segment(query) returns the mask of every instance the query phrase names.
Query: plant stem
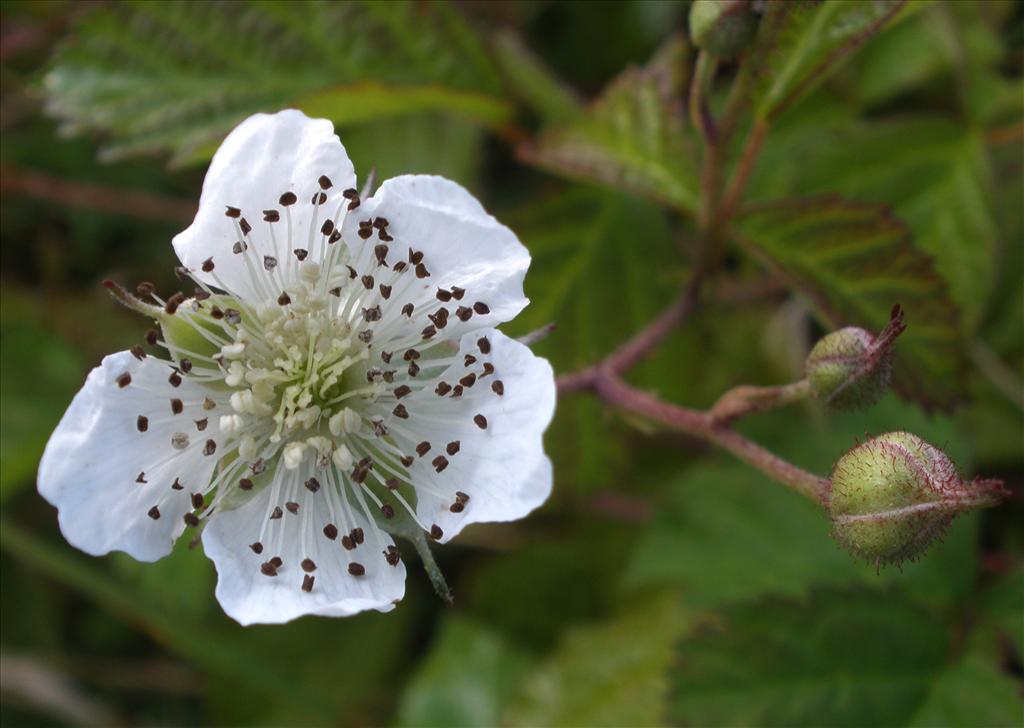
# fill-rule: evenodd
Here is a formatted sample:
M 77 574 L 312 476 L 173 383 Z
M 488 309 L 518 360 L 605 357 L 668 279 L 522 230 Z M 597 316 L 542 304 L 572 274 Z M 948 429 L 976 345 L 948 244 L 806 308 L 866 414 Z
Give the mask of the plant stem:
M 787 385 L 762 387 L 743 385 L 729 390 L 718 399 L 707 413 L 719 424 L 726 424 L 734 420 L 752 413 L 783 407 L 807 398 L 812 392 L 809 381 L 803 379 Z
M 765 119 L 757 119 L 748 137 L 739 161 L 729 183 L 722 203 L 719 209 L 719 218 L 718 223 L 723 227 L 734 215 L 753 169 L 755 162 L 770 126 Z

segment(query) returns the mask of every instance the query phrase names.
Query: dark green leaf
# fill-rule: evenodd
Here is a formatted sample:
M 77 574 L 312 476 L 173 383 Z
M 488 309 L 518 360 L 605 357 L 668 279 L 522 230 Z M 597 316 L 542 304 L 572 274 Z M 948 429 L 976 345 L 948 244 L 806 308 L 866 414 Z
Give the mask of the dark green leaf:
M 673 39 L 645 68 L 630 68 L 613 81 L 584 116 L 547 130 L 537 140 L 520 147 L 520 155 L 524 160 L 558 174 L 585 181 L 598 182 L 654 199 L 686 212 L 693 212 L 697 203 L 696 162 L 680 106 L 680 93 L 686 74 L 686 44 L 680 39 Z
M 509 30 L 498 33 L 494 43 L 496 61 L 512 93 L 519 97 L 547 123 L 562 122 L 575 117 L 581 112 L 581 104 L 572 91 L 564 86 L 523 43 L 519 37 Z
M 103 132 L 112 139 L 102 152 L 106 159 L 170 150 L 177 165 L 207 158 L 228 129 L 248 115 L 292 105 L 348 123 L 427 111 L 445 110 L 484 123 L 499 123 L 511 110 L 496 96 L 496 73 L 473 34 L 450 8 L 441 4 L 290 2 L 250 3 L 134 2 L 98 7 L 85 16 L 75 37 L 58 55 L 46 79 L 48 110 L 59 118 L 66 130 Z
M 999 671 L 983 657 L 969 654 L 956 664 L 949 667 L 938 675 L 924 701 L 917 707 L 907 724 L 916 728 L 932 728 L 936 726 L 955 728 L 999 727 L 1018 728 L 1024 719 L 1024 706 L 1017 681 Z
M 894 385 L 905 396 L 929 408 L 947 408 L 964 394 L 964 362 L 956 310 L 949 300 L 945 285 L 935 272 L 931 259 L 913 246 L 905 226 L 890 215 L 884 206 L 851 202 L 836 197 L 768 204 L 741 218 L 736 229 L 743 245 L 770 269 L 809 298 L 816 313 L 830 326 L 858 325 L 877 332 L 886 325 L 892 305 L 899 303 L 906 313 L 908 328 L 896 345 Z
M 752 104 L 758 118 L 771 120 L 811 90 L 870 38 L 901 14 L 922 3 L 909 3 L 905 0 L 874 0 L 870 1 L 828 0 L 821 3 L 808 0 L 770 3 L 752 55 L 747 62 L 752 65 L 755 75 Z

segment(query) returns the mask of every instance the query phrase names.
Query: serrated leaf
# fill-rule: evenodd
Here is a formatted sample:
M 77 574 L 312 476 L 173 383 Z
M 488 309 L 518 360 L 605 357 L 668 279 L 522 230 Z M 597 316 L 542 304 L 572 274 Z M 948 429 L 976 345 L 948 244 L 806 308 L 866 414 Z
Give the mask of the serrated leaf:
M 819 317 L 829 326 L 858 325 L 877 332 L 886 325 L 892 305 L 899 303 L 906 313 L 908 328 L 897 344 L 893 380 L 898 392 L 928 408 L 949 408 L 963 396 L 965 365 L 957 313 L 942 279 L 935 273 L 932 260 L 914 246 L 904 225 L 893 217 L 886 207 L 830 197 L 768 204 L 738 219 L 736 233 L 741 243 L 767 267 L 808 297 Z
M 497 725 L 504 705 L 517 688 L 530 664 L 529 656 L 507 642 L 502 636 L 479 624 L 460 618 L 445 621 L 427 656 L 418 666 L 403 694 L 399 706 L 397 725 L 415 728 Z
M 663 724 L 665 699 L 668 691 L 667 671 L 673 656 L 673 646 L 688 626 L 689 618 L 676 597 L 662 595 L 639 600 L 626 613 L 605 622 L 571 630 L 551 657 L 527 679 L 523 693 L 510 707 L 505 721 L 511 726 L 650 726 Z
M 926 699 L 944 665 L 949 646 L 948 628 L 932 615 L 884 593 L 849 593 L 824 594 L 805 602 L 774 601 L 747 606 L 725 613 L 681 644 L 673 677 L 674 697 L 671 716 L 678 722 L 694 725 L 766 725 L 891 726 L 907 724 Z
M 685 212 L 692 212 L 697 204 L 697 164 L 680 106 L 680 93 L 685 75 L 686 42 L 677 38 L 669 41 L 647 67 L 628 69 L 616 78 L 584 115 L 543 132 L 537 140 L 520 146 L 520 158 L 554 173 L 578 180 L 602 183 L 662 202 Z
M 538 354 L 548 357 L 557 372 L 567 372 L 592 363 L 610 352 L 651 319 L 671 300 L 682 279 L 681 263 L 662 213 L 651 203 L 594 190 L 579 190 L 525 205 L 521 209 L 503 217 L 528 247 L 533 259 L 525 290 L 532 302 L 514 322 L 513 333 L 525 333 L 554 322 L 557 329 L 534 348 Z M 570 479 L 585 488 L 608 483 L 625 456 L 623 444 L 609 433 L 608 423 L 603 421 L 601 404 L 586 396 L 562 403 L 548 439 L 563 483 Z M 657 372 L 661 380 L 672 376 L 671 362 L 663 362 Z
M 907 724 L 916 728 L 931 728 L 935 726 L 954 728 L 974 728 L 978 726 L 1016 728 L 1024 721 L 1024 706 L 1017 681 L 1000 671 L 987 660 L 978 655 L 968 655 L 939 674 L 925 699 L 917 708 Z
M 771 120 L 816 86 L 870 38 L 896 19 L 902 11 L 922 4 L 901 0 L 828 0 L 821 2 L 805 0 L 771 3 L 759 32 L 756 46 L 748 62 L 754 70 L 752 103 L 755 114 L 760 119 Z
M 378 3 L 278 2 L 241 4 L 157 1 L 124 3 L 97 7 L 84 16 L 73 39 L 60 50 L 46 78 L 47 107 L 67 131 L 104 133 L 111 139 L 101 152 L 106 160 L 171 150 L 174 163 L 183 164 L 207 158 L 227 130 L 250 114 L 294 105 L 347 124 L 428 111 L 443 111 L 492 125 L 505 119 L 512 109 L 496 96 L 497 75 L 472 32 L 447 5 L 404 2 Z

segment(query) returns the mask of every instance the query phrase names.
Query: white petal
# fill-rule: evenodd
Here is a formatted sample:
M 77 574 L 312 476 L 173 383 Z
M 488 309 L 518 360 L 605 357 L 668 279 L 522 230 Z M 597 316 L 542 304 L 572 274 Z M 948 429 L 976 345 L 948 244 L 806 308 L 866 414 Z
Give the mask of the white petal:
M 243 625 L 259 623 L 283 623 L 304 615 L 346 616 L 367 610 L 390 611 L 404 595 L 406 569 L 401 561 L 393 567 L 386 562 L 382 551 L 393 544 L 390 536 L 369 525 L 365 517 L 356 511 L 353 521 L 344 522 L 337 514 L 341 507 L 335 495 L 335 513 L 328 507 L 329 485 L 323 477 L 323 487 L 315 494 L 297 484 L 303 480 L 297 473 L 279 468 L 276 483 L 269 484 L 256 496 L 238 508 L 214 514 L 203 534 L 204 551 L 215 563 L 218 573 L 216 596 L 227 614 Z M 344 549 L 337 539 L 328 539 L 322 531 L 327 523 L 333 523 L 343 532 L 356 526 L 363 529 L 366 541 L 351 551 Z M 309 557 L 315 564 L 313 589 L 308 593 L 302 590 L 305 573 L 300 563 Z M 297 515 L 285 509 L 280 519 L 270 520 L 269 516 L 275 505 L 282 506 L 288 499 L 300 503 Z M 274 577 L 261 573 L 261 564 L 277 556 L 284 562 Z M 353 561 L 365 567 L 365 574 L 356 577 L 347 570 Z M 261 554 L 255 554 L 249 545 L 258 541 L 264 546 Z
M 38 474 L 38 492 L 58 509 L 61 531 L 72 545 L 95 556 L 119 549 L 142 561 L 153 561 L 165 556 L 184 529 L 183 515 L 192 509 L 189 496 L 206 488 L 218 458 L 202 454 L 207 438 L 221 444 L 215 417 L 201 408 L 205 390 L 185 380 L 177 389 L 167 382 L 172 370 L 167 364 L 151 358 L 139 361 L 127 351 L 108 356 L 91 373 L 47 443 Z M 170 444 L 175 433 L 185 433 L 190 446 L 179 451 Z M 170 399 L 182 399 L 184 412 L 172 415 Z M 116 380 L 127 371 L 132 382 L 122 389 Z M 149 418 L 146 432 L 138 431 L 138 416 Z M 194 420 L 209 418 L 205 431 L 199 433 Z M 160 518 L 154 519 L 146 514 L 156 505 Z M 184 487 L 179 490 L 171 489 L 176 477 Z M 142 472 L 145 483 L 136 482 Z
M 309 227 L 314 226 L 312 260 L 323 245 L 319 226 L 343 204 L 342 192 L 356 184 L 354 169 L 329 120 L 312 120 L 294 109 L 271 114 L 257 114 L 244 121 L 229 134 L 214 156 L 205 179 L 198 212 L 192 225 L 174 238 L 173 243 L 181 262 L 205 282 L 215 284 L 218 278 L 235 294 L 254 302 L 265 297 L 256 280 L 264 279 L 269 289 L 279 282 L 274 278 L 285 275 L 285 265 L 295 248 L 308 249 Z M 233 246 L 239 239 L 233 220 L 225 216 L 226 206 L 237 207 L 254 230 L 247 238 L 248 250 L 242 255 L 232 253 Z M 319 210 L 314 222 L 311 198 L 322 190 L 318 182 L 321 175 L 328 177 L 333 185 L 326 192 L 328 200 Z M 299 200 L 289 208 L 292 219 L 292 246 L 288 245 L 286 210 L 278 202 L 284 192 L 293 192 Z M 275 247 L 270 234 L 270 224 L 263 221 L 263 210 L 278 210 L 282 219 L 274 225 Z M 263 270 L 264 255 L 274 256 L 280 264 L 271 274 Z M 212 274 L 201 273 L 202 262 L 212 257 L 215 267 Z M 246 266 L 244 256 L 249 256 L 257 275 Z M 277 285 L 273 292 L 276 296 L 283 286 Z
M 395 294 L 387 306 L 395 314 L 407 303 L 414 303 L 415 309 L 413 330 L 418 331 L 430 323 L 424 316 L 428 306 L 439 307 L 436 290 L 456 286 L 466 289 L 465 298 L 445 303 L 452 315 L 442 337 L 456 339 L 469 330 L 496 325 L 513 318 L 529 303 L 523 292 L 523 281 L 530 262 L 529 253 L 512 231 L 486 212 L 478 201 L 460 185 L 441 177 L 422 175 L 405 175 L 388 180 L 346 220 L 345 239 L 352 249 L 360 273 L 374 273 L 372 248 L 381 242 L 376 233 L 364 243 L 356 233 L 357 223 L 381 216 L 389 221 L 387 231 L 394 239 L 389 245 L 388 264 L 408 259 L 409 249 L 423 253 L 423 262 L 430 276 L 417 279 L 411 267 L 402 274 L 405 281 L 395 285 Z M 485 304 L 490 312 L 486 314 L 475 313 L 469 322 L 462 322 L 454 314 L 459 305 L 472 308 L 475 303 Z
M 458 362 L 439 377 L 452 385 L 469 371 L 480 373 L 482 362 L 489 361 L 495 368 L 494 373 L 479 379 L 458 398 L 438 397 L 431 388 L 425 388 L 405 400 L 410 416 L 407 428 L 431 443 L 431 451 L 412 465 L 413 484 L 426 483 L 436 494 L 417 489 L 417 514 L 427 528 L 436 523 L 443 531 L 442 541 L 447 541 L 469 523 L 519 520 L 546 500 L 552 489 L 552 468 L 549 458 L 544 454 L 542 436 L 554 413 L 555 387 L 552 369 L 545 359 L 535 356 L 529 348 L 495 330 L 483 330 L 462 337 L 459 358 L 471 353 L 478 361 L 468 369 Z M 456 490 L 471 496 L 461 513 L 454 513 L 450 510 Z M 439 474 L 431 462 L 440 454 L 449 462 Z M 446 443 L 459 440 L 459 451 L 450 457 L 445 451 Z M 482 337 L 490 343 L 490 354 L 483 354 L 477 344 Z M 495 394 L 491 384 L 500 380 L 504 394 Z M 483 429 L 474 420 L 479 414 L 487 420 Z

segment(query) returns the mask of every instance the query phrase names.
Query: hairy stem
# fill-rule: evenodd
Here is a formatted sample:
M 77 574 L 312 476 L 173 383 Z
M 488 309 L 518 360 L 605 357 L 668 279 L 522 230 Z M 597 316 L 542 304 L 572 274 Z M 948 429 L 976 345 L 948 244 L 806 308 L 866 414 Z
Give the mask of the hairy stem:
M 778 408 L 806 399 L 812 392 L 809 380 L 804 379 L 787 385 L 762 387 L 743 385 L 729 390 L 718 399 L 708 412 L 715 421 L 724 424 L 753 413 Z

